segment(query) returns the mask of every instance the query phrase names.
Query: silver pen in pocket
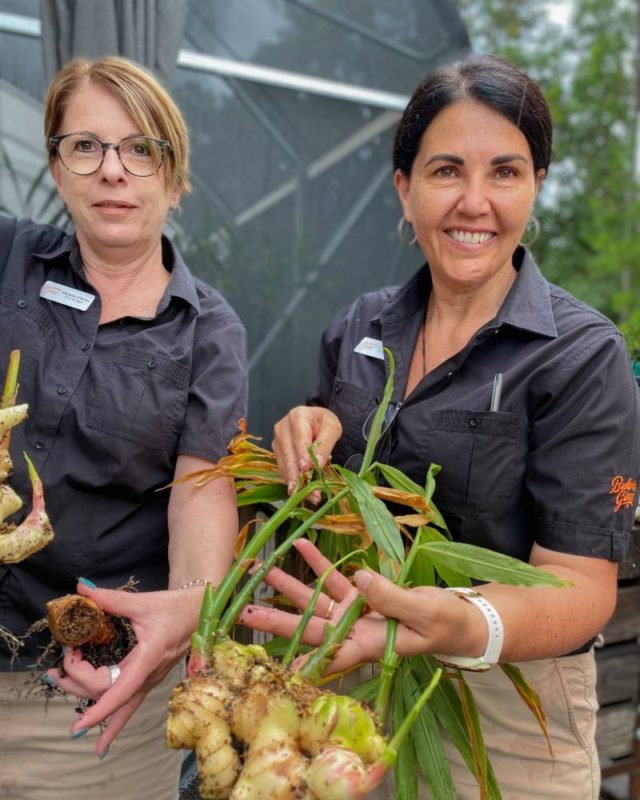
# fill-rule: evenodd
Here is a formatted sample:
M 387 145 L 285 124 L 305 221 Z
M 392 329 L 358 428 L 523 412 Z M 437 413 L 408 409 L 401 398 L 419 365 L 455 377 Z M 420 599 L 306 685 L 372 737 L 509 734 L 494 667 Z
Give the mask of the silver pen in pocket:
M 491 401 L 489 410 L 492 412 L 498 412 L 500 405 L 503 381 L 503 373 L 495 373 Z

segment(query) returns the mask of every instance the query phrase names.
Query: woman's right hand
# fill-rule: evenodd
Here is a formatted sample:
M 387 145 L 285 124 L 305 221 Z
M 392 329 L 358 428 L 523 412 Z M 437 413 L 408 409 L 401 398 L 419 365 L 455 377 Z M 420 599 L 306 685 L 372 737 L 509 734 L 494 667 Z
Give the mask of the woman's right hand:
M 329 675 L 346 671 L 363 662 L 379 662 L 383 657 L 386 647 L 388 619 L 398 620 L 395 650 L 399 656 L 405 657 L 427 653 L 449 653 L 453 655 L 480 655 L 486 648 L 487 626 L 480 611 L 473 605 L 438 587 L 428 586 L 401 588 L 383 576 L 367 570 L 358 570 L 354 576 L 355 588 L 347 577 L 335 570 L 328 574 L 314 614 L 303 631 L 302 642 L 317 647 L 324 641 L 326 624 L 336 625 L 359 592 L 365 600 L 368 608 L 367 613 L 358 619 L 334 656 L 325 674 Z M 246 605 L 238 620 L 242 625 L 291 639 L 302 618 L 302 611 L 308 607 L 314 590 L 279 568 L 274 567 L 265 575 L 264 582 L 287 599 L 299 612 L 286 611 L 270 606 Z M 317 576 L 322 576 L 332 565 L 316 546 L 306 539 L 298 539 L 294 546 Z M 292 668 L 297 670 L 307 657 L 303 656 L 293 661 Z
M 342 427 L 336 415 L 324 407 L 308 406 L 298 406 L 293 409 L 274 426 L 274 436 L 272 447 L 277 459 L 280 472 L 287 482 L 289 494 L 294 490 L 297 478 L 301 473 L 311 469 L 313 465 L 308 450 L 311 445 L 321 468 L 327 462 L 336 443 L 342 435 Z

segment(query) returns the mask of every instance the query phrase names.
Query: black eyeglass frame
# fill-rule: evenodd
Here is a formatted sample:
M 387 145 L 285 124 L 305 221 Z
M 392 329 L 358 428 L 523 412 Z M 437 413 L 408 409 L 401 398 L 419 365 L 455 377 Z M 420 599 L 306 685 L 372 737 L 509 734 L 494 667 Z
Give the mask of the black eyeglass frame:
M 380 437 L 379 442 L 382 442 L 394 421 L 398 413 L 403 406 L 403 401 L 398 401 L 389 403 L 384 416 L 382 426 L 380 432 Z M 373 422 L 374 417 L 381 402 L 377 399 L 376 404 L 367 415 L 362 424 L 361 432 L 364 440 L 368 442 L 369 438 L 370 428 Z
M 389 434 L 399 412 L 404 405 L 402 400 L 395 402 L 390 402 L 385 413 L 374 457 L 374 462 L 384 452 L 389 443 Z M 364 442 L 368 444 L 370 429 L 375 415 L 378 409 L 380 402 L 378 398 L 376 404 L 367 415 L 362 423 L 361 432 Z M 351 454 L 347 459 L 344 466 L 353 471 L 358 471 L 365 453 L 356 452 Z
M 55 154 L 62 165 L 70 172 L 75 175 L 84 176 L 95 174 L 103 164 L 107 149 L 114 149 L 123 168 L 127 173 L 136 177 L 150 177 L 159 171 L 163 163 L 165 150 L 172 151 L 171 144 L 166 140 L 142 134 L 133 134 L 123 138 L 118 143 L 104 142 L 97 137 L 96 135 L 86 131 L 75 131 L 64 134 L 61 134 L 50 137 L 48 141 L 49 147 L 53 150 L 55 150 Z M 100 144 L 102 148 L 102 156 L 96 168 L 89 172 L 78 173 L 71 169 L 64 161 L 60 153 L 59 145 L 61 141 L 71 136 L 77 136 L 84 135 Z M 159 163 L 154 171 L 145 175 L 138 175 L 130 170 L 124 163 L 120 155 L 120 148 L 123 142 L 132 139 L 143 139 L 154 142 L 160 147 L 161 155 Z

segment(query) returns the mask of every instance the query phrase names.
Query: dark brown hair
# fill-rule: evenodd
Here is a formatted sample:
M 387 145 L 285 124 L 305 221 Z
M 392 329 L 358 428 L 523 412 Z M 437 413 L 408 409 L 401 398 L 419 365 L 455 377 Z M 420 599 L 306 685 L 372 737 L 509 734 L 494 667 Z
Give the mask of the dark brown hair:
M 427 76 L 414 93 L 404 112 L 396 132 L 393 148 L 393 166 L 409 176 L 424 133 L 438 113 L 448 106 L 465 99 L 470 99 L 482 102 L 504 116 L 518 128 L 526 138 L 532 153 L 534 172 L 543 169 L 547 172 L 551 159 L 552 137 L 552 121 L 549 107 L 538 84 L 510 62 L 495 56 L 481 55 L 472 55 L 459 64 L 439 69 Z

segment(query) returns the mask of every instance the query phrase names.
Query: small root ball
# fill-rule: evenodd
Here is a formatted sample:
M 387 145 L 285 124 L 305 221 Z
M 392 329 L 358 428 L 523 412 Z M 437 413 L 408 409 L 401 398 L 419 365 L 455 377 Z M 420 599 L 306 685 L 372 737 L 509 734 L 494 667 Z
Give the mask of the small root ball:
M 56 641 L 61 644 L 76 647 L 84 644 L 99 645 L 109 644 L 114 640 L 116 633 L 114 626 L 109 616 L 104 612 L 90 599 L 77 595 L 67 595 L 47 603 L 47 621 L 52 634 Z

